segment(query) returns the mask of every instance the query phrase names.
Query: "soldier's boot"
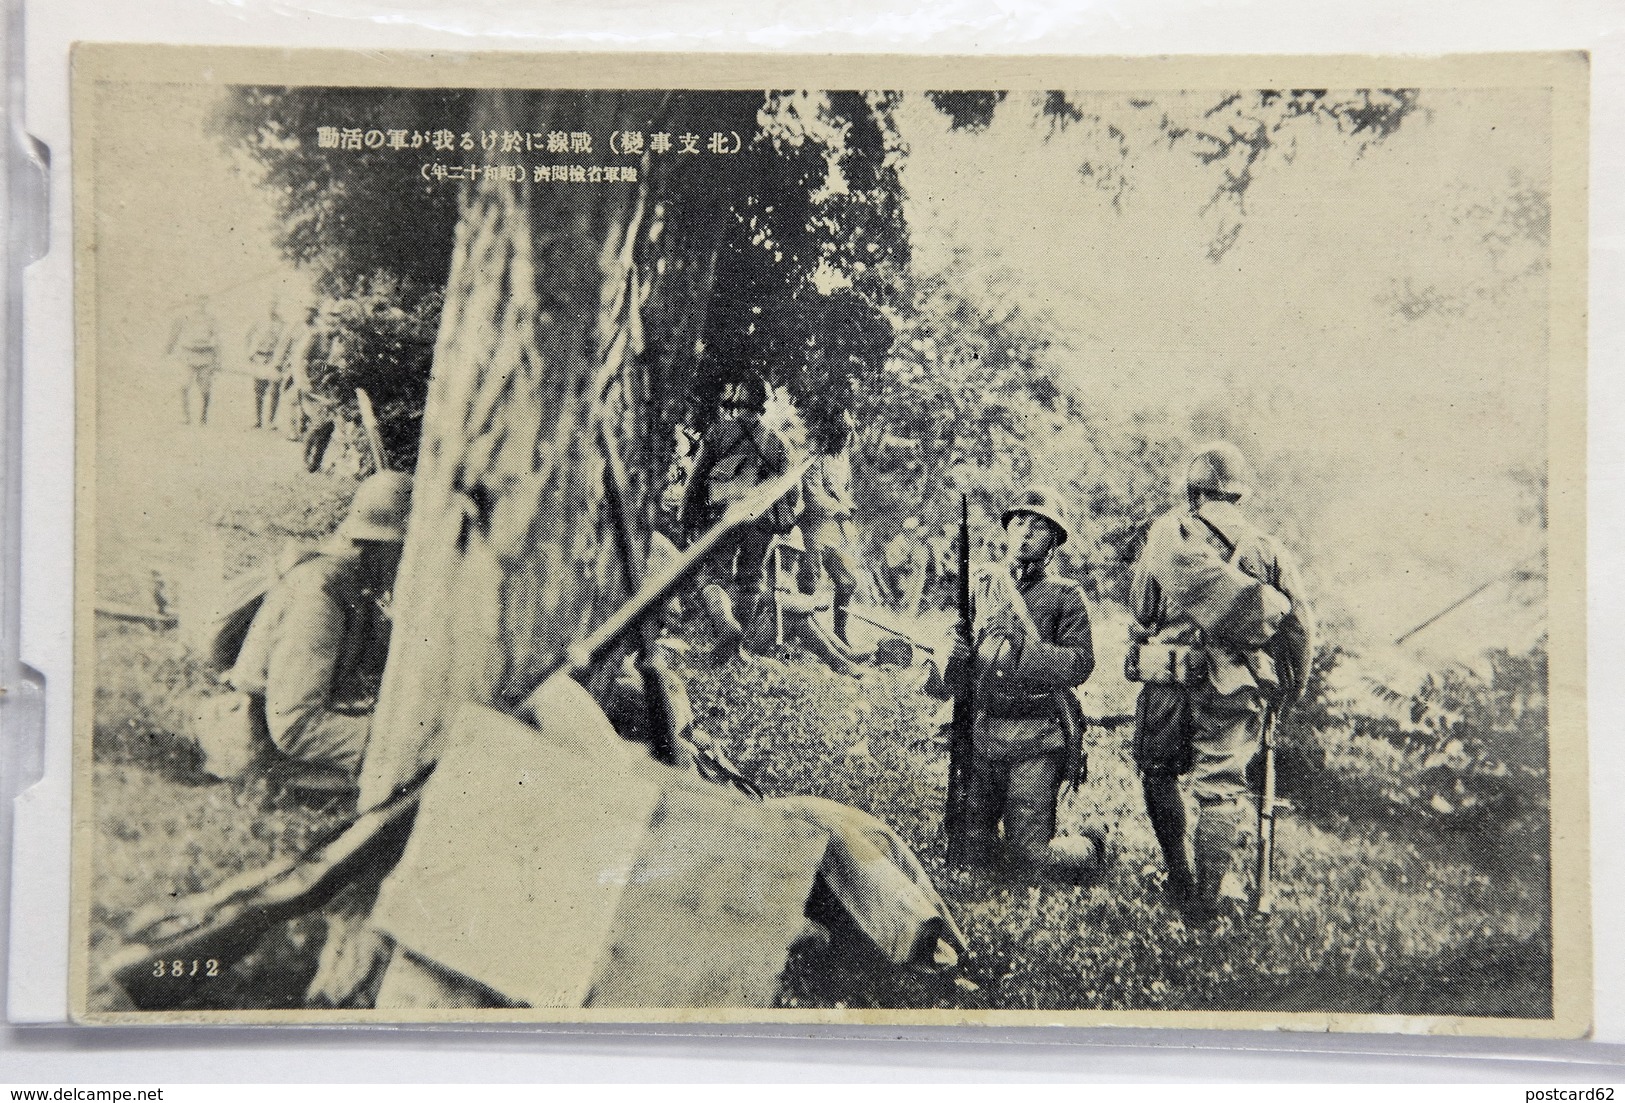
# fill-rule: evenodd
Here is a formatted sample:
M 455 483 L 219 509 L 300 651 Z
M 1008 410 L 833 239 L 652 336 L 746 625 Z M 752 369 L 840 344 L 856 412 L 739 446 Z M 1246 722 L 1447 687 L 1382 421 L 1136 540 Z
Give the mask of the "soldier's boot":
M 1214 918 L 1226 909 L 1227 902 L 1223 894 L 1225 878 L 1232 872 L 1234 851 L 1241 824 L 1241 810 L 1238 803 L 1232 802 L 1205 804 L 1200 808 L 1194 842 L 1196 873 L 1196 911 L 1200 918 Z
M 843 647 L 850 649 L 851 644 L 847 634 L 849 619 L 849 614 L 846 602 L 838 599 L 834 603 L 832 609 L 832 624 L 833 634 Z
M 1143 774 L 1142 787 L 1149 819 L 1163 855 L 1167 872 L 1167 892 L 1171 903 L 1183 911 L 1192 904 L 1196 896 L 1196 882 L 1187 855 L 1186 835 L 1187 827 L 1186 811 L 1176 776 L 1165 774 Z
M 710 655 L 713 661 L 725 661 L 738 656 L 739 649 L 744 637 L 744 629 L 735 617 L 731 602 L 725 588 L 712 582 L 703 587 L 700 593 L 701 602 L 713 626 L 717 641 Z

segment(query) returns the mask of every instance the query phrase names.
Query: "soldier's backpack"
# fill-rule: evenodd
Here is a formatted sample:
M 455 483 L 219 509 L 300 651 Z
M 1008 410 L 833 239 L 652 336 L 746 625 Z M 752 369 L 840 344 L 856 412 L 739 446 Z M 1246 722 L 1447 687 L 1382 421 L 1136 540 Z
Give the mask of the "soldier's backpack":
M 1266 647 L 1292 610 L 1291 600 L 1269 579 L 1259 578 L 1248 572 L 1240 561 L 1241 541 L 1232 539 L 1208 519 L 1199 514 L 1195 517 L 1224 547 L 1226 555 L 1222 558 L 1200 532 L 1193 532 L 1176 556 L 1175 572 L 1180 578 L 1181 602 L 1209 639 L 1247 650 Z
M 183 623 L 189 649 L 217 674 L 223 674 L 234 666 L 254 620 L 272 586 L 296 567 L 322 553 L 319 545 L 296 543 L 287 546 L 268 568 L 253 570 L 217 585 L 213 595 L 200 601 Z

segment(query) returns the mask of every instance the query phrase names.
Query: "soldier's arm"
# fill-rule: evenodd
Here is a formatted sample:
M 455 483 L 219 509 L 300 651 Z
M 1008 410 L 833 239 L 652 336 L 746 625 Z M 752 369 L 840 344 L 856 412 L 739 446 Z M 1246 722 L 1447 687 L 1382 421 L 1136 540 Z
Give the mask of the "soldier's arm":
M 323 732 L 351 732 L 363 739 L 370 723 L 370 717 L 343 715 L 332 711 L 332 685 L 341 652 L 346 622 L 344 612 L 323 590 L 311 586 L 293 594 L 268 658 L 266 677 L 266 717 L 272 738 L 280 748 L 294 747 Z
M 1298 653 L 1295 657 L 1296 665 L 1302 673 L 1302 683 L 1292 688 L 1300 695 L 1305 690 L 1315 651 L 1317 625 L 1297 565 L 1289 554 L 1277 547 L 1275 559 L 1275 586 L 1288 596 L 1292 604 L 1290 616 L 1301 629 L 1291 641 Z
M 1153 524 L 1147 533 L 1139 555 L 1136 561 L 1130 587 L 1129 607 L 1139 624 L 1146 628 L 1155 628 L 1161 619 L 1163 612 L 1163 603 L 1160 585 L 1149 567 L 1153 559 L 1154 545 L 1159 542 L 1161 526 Z
M 1091 628 L 1085 600 L 1077 588 L 1069 587 L 1064 591 L 1054 642 L 1049 642 L 1029 636 L 1024 643 L 1016 674 L 1025 681 L 1054 689 L 1067 689 L 1083 684 L 1094 670 L 1094 658 Z

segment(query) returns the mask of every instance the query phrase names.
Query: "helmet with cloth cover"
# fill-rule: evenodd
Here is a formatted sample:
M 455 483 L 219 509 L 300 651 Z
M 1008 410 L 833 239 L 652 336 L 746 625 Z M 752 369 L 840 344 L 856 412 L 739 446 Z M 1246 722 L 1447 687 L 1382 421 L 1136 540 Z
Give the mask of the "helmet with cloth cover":
M 1219 441 L 1205 446 L 1194 455 L 1187 471 L 1187 487 L 1191 490 L 1202 490 L 1238 500 L 1251 494 L 1254 479 L 1250 466 L 1239 450 L 1229 442 Z

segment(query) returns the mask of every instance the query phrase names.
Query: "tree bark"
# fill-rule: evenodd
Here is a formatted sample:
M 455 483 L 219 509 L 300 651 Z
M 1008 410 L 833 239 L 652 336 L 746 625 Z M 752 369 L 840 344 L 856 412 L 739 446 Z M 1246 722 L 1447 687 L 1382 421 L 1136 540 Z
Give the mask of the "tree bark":
M 554 160 L 638 166 L 637 183 L 548 183 L 485 181 L 465 187 L 427 402 L 409 531 L 396 590 L 393 643 L 361 777 L 361 808 L 380 803 L 437 759 L 452 712 L 464 701 L 510 709 L 536 687 L 538 677 L 626 597 L 614 526 L 605 504 L 598 430 L 603 424 L 630 472 L 629 502 L 643 530 L 633 537 L 644 548 L 668 454 L 675 397 L 694 365 L 721 227 L 742 182 L 747 154 L 648 153 L 640 161 L 608 153 L 611 132 L 738 133 L 747 147 L 755 130 L 760 93 L 506 92 L 482 93 L 474 109 L 474 129 L 586 132 L 595 153 Z

